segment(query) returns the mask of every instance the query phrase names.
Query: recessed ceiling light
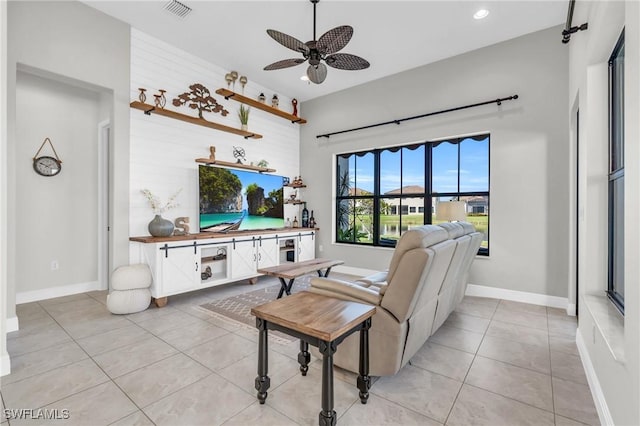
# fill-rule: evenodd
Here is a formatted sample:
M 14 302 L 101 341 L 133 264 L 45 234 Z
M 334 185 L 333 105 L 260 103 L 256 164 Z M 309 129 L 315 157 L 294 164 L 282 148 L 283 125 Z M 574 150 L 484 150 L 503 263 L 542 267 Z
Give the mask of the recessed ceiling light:
M 309 78 L 306 74 L 302 76 L 301 75 L 300 80 L 305 81 L 309 81 Z
M 489 15 L 489 11 L 485 9 L 480 9 L 473 15 L 474 19 L 479 20 L 484 18 L 488 16 Z

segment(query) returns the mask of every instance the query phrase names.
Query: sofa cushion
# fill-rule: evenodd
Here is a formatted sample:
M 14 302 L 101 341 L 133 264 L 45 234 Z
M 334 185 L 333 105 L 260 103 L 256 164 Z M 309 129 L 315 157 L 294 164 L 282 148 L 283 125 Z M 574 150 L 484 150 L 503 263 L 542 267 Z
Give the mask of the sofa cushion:
M 387 283 L 393 282 L 393 277 L 397 270 L 401 259 L 408 251 L 418 248 L 425 248 L 445 240 L 448 238 L 448 233 L 441 227 L 434 225 L 425 225 L 420 227 L 411 229 L 403 233 L 400 239 L 397 243 L 389 266 L 389 270 L 387 276 Z

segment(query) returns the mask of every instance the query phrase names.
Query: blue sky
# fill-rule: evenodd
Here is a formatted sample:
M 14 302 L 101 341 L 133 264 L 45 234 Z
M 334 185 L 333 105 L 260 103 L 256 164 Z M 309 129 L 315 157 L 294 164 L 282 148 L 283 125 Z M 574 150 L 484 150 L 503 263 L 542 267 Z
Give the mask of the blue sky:
M 381 152 L 381 192 L 384 193 L 404 186 L 415 185 L 424 186 L 425 154 L 425 147 L 421 146 L 414 150 L 404 148 L 396 152 L 386 151 Z M 489 160 L 488 138 L 482 141 L 475 141 L 471 139 L 465 139 L 460 145 L 461 152 L 460 177 L 460 191 L 466 192 L 477 191 L 488 191 L 488 168 Z M 444 142 L 433 149 L 433 189 L 437 192 L 457 192 L 457 145 Z M 374 157 L 371 153 L 361 157 L 351 156 L 349 163 L 350 170 L 356 170 L 355 180 L 352 178 L 351 185 L 367 191 L 374 192 Z M 402 181 L 400 175 L 401 157 L 404 164 L 402 168 L 403 172 Z

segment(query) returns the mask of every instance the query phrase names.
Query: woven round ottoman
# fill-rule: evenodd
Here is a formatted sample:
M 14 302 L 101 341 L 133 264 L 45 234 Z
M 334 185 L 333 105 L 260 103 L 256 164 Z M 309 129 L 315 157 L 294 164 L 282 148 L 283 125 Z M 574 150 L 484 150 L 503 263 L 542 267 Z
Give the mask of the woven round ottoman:
M 107 307 L 112 314 L 129 314 L 139 312 L 148 308 L 151 302 L 151 293 L 149 288 L 152 282 L 152 277 L 148 265 L 144 264 L 136 264 L 132 265 L 118 267 L 112 274 L 111 281 L 111 291 L 107 298 Z

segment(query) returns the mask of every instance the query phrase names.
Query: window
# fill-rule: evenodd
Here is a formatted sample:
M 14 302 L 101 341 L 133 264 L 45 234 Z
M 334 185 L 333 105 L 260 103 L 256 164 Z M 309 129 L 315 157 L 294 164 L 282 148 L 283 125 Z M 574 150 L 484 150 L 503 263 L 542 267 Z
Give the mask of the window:
M 609 176 L 608 199 L 608 289 L 607 294 L 617 308 L 624 314 L 624 55 L 625 57 L 624 29 L 609 60 Z
M 435 206 L 440 202 L 454 200 L 465 201 L 467 218 L 484 236 L 479 254 L 489 254 L 489 134 L 481 135 L 450 139 L 368 151 L 341 154 L 337 156 L 336 199 L 336 242 L 393 247 L 404 231 L 425 224 L 438 223 Z

